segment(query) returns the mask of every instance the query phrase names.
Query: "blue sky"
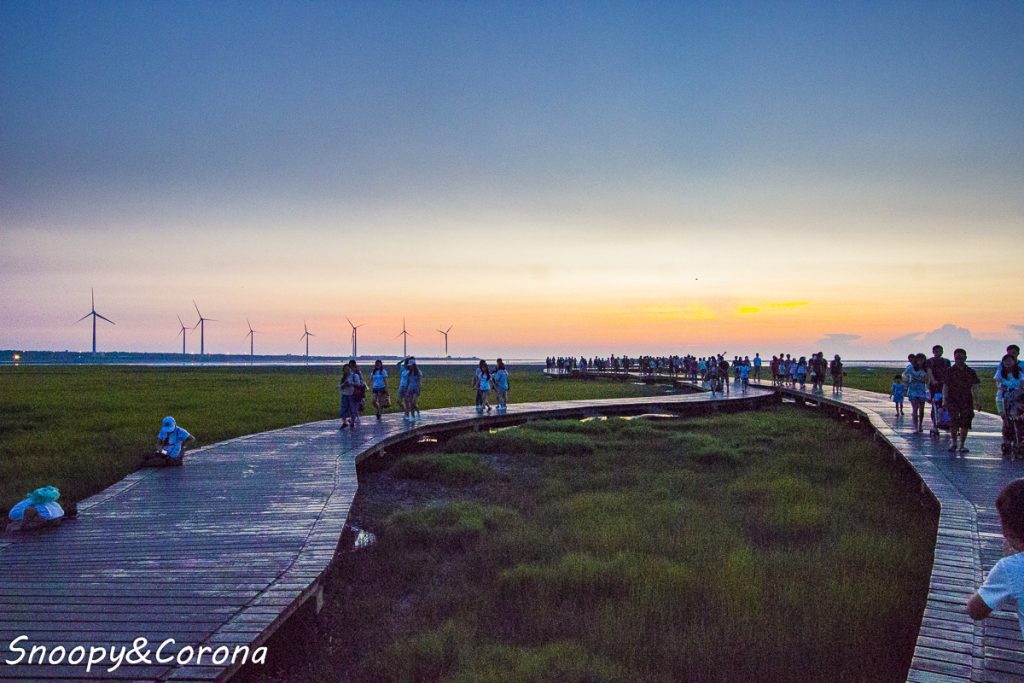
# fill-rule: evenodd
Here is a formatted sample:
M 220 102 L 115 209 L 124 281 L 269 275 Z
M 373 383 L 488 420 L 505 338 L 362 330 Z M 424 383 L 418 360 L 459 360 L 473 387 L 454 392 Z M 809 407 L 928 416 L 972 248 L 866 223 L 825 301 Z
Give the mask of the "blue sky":
M 11 298 L 0 305 L 0 346 L 67 347 L 66 317 L 78 309 L 64 295 L 97 286 L 140 329 L 135 336 L 118 329 L 120 348 L 162 348 L 154 306 L 180 309 L 193 297 L 211 299 L 226 312 L 290 321 L 312 315 L 342 331 L 344 311 L 368 316 L 460 319 L 481 349 L 496 349 L 504 320 L 551 316 L 534 330 L 521 325 L 523 350 L 571 341 L 580 324 L 593 332 L 589 345 L 631 300 L 685 311 L 696 301 L 714 310 L 717 322 L 694 333 L 707 342 L 742 329 L 726 320 L 736 307 L 772 300 L 825 302 L 845 318 L 808 309 L 764 331 L 765 340 L 797 342 L 793 327 L 809 325 L 808 335 L 857 334 L 874 341 L 954 322 L 995 338 L 1021 322 L 1018 306 L 972 307 L 1020 269 L 999 246 L 1024 229 L 1024 3 L 462 3 L 5 2 L 0 3 L 0 269 Z M 725 245 L 738 241 L 766 248 L 769 263 L 799 253 L 800 272 L 753 264 L 737 274 Z M 922 318 L 914 303 L 940 297 L 950 270 L 988 273 L 947 298 L 949 311 Z M 554 298 L 604 302 L 570 325 L 537 301 L 547 291 Z M 887 316 L 869 308 L 896 276 L 901 284 Z M 654 265 L 621 258 L 625 247 L 660 256 Z M 671 324 L 646 341 L 660 345 L 680 334 Z M 665 256 L 701 252 L 701 269 Z M 336 261 L 357 250 L 358 260 L 340 277 Z M 421 293 L 418 284 L 436 276 L 446 287 Z M 161 277 L 172 264 L 186 284 Z M 291 335 L 267 343 L 286 351 Z M 385 266 L 394 276 L 372 283 Z

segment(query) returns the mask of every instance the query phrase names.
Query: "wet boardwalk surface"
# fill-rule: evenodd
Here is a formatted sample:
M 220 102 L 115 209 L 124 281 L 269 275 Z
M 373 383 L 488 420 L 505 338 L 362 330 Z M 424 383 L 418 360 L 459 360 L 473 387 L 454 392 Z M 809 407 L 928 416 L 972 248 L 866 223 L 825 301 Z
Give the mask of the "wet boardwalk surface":
M 717 408 L 743 409 L 778 401 L 773 392 L 755 389 L 726 398 L 694 393 L 634 398 L 510 405 L 507 414 L 479 417 L 472 407 L 426 411 L 412 428 L 397 415 L 387 415 L 382 423 L 366 418 L 357 430 L 338 432 L 338 420 L 318 422 L 234 439 L 189 452 L 184 468 L 140 470 L 79 505 L 79 517 L 48 530 L 0 541 L 0 662 L 17 657 L 8 644 L 23 635 L 20 647 L 45 646 L 52 655 L 58 648 L 131 648 L 136 638 L 148 639 L 148 662 L 129 657 L 112 673 L 110 658 L 87 672 L 85 662 L 57 664 L 0 663 L 0 680 L 93 680 L 104 678 L 143 680 L 226 678 L 236 669 L 228 662 L 212 663 L 215 648 L 261 645 L 289 615 L 310 599 L 317 600 L 321 578 L 334 557 L 357 488 L 356 463 L 393 443 L 432 432 L 512 424 L 526 419 L 652 412 L 685 412 Z M 173 658 L 184 648 L 209 648 L 199 665 L 179 665 Z M 176 642 L 165 646 L 157 662 L 156 648 L 169 638 Z

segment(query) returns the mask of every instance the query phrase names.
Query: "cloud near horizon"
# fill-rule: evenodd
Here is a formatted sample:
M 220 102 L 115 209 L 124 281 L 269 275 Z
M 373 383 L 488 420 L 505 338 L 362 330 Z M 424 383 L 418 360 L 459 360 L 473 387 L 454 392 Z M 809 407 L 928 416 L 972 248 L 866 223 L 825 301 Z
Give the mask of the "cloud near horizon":
M 996 360 L 1004 354 L 1006 345 L 1024 336 L 1024 325 L 1009 325 L 1008 329 L 1012 331 L 1006 338 L 998 339 L 977 338 L 968 328 L 948 323 L 927 332 L 913 332 L 894 338 L 883 344 L 873 344 L 865 341 L 862 335 L 847 333 L 828 333 L 815 343 L 828 352 L 836 352 L 842 355 L 867 359 L 874 358 L 902 358 L 907 354 L 913 352 L 923 352 L 930 356 L 931 347 L 937 344 L 943 346 L 946 356 L 950 356 L 955 348 L 967 349 L 969 358 L 985 360 Z

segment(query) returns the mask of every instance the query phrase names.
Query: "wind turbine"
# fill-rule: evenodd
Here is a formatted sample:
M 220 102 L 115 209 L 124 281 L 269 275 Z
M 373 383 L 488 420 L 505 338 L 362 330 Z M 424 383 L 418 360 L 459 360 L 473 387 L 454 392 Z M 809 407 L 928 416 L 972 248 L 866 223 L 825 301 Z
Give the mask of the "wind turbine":
M 448 329 L 444 330 L 438 329 L 438 332 L 443 335 L 444 339 L 444 349 L 445 357 L 447 358 L 449 357 L 448 352 L 448 334 L 454 325 L 450 325 Z
M 208 319 L 204 318 L 199 310 L 195 300 L 193 300 L 194 306 L 199 316 L 199 319 L 196 325 L 191 329 L 195 330 L 197 326 L 200 330 L 201 336 L 201 348 L 200 352 L 201 356 L 205 354 L 204 335 L 205 327 L 204 323 L 207 321 L 215 322 L 215 319 Z
M 403 337 L 403 356 L 406 357 L 408 356 L 407 349 L 407 339 L 410 334 L 406 329 L 406 321 L 403 317 L 403 327 L 402 331 L 396 337 L 396 338 L 400 336 Z
M 248 324 L 249 331 L 246 336 L 250 341 L 250 362 L 252 362 L 254 354 L 254 336 L 257 332 L 252 328 L 248 318 L 246 318 L 247 326 Z
M 351 338 L 352 340 L 352 358 L 358 358 L 357 347 L 357 332 L 358 328 L 364 326 L 365 324 L 356 325 L 352 323 L 352 321 L 346 317 L 346 319 L 352 328 Z
M 184 324 L 179 315 L 177 317 L 179 321 L 180 329 L 179 335 L 181 335 L 182 339 L 182 353 L 184 357 L 186 354 L 186 331 L 189 329 Z
M 304 334 L 300 338 L 300 342 L 305 338 L 306 346 L 306 354 L 305 354 L 307 361 L 309 356 L 309 336 L 317 336 L 309 331 L 305 321 L 304 322 Z
M 92 353 L 96 354 L 96 322 L 97 318 L 102 319 L 111 324 L 117 324 L 95 311 L 95 306 L 94 289 L 91 289 L 91 299 L 92 303 L 90 312 L 78 320 L 77 320 L 75 324 L 91 316 L 93 318 L 92 323 Z

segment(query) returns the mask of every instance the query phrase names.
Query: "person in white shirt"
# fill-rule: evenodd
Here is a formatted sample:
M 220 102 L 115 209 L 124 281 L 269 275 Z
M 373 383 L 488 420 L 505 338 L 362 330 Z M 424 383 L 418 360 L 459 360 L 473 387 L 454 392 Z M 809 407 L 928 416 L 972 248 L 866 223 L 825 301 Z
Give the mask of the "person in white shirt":
M 1019 626 L 1024 634 L 1024 571 L 1024 532 L 1024 479 L 1016 479 L 1003 488 L 996 501 L 1004 538 L 1004 557 L 998 561 L 989 573 L 983 584 L 967 603 L 967 612 L 972 619 L 979 620 L 986 618 L 1005 601 L 1011 598 L 1015 598 Z

